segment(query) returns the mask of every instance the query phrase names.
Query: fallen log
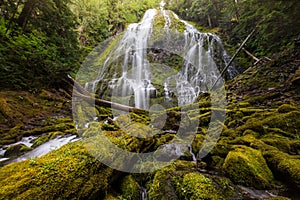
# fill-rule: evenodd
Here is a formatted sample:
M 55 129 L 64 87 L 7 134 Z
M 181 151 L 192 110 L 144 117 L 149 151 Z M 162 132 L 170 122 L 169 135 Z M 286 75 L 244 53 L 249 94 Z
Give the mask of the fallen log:
M 97 98 L 80 85 L 79 83 L 70 76 L 68 76 L 68 80 L 66 80 L 67 83 L 73 86 L 73 97 L 79 98 L 77 99 L 80 100 L 84 100 L 90 104 L 95 105 L 111 108 L 116 109 L 121 111 L 134 112 L 136 113 L 141 112 L 145 112 L 145 110 L 129 106 L 128 106 L 114 102 L 109 101 Z
M 246 43 L 254 33 L 257 30 L 258 26 L 258 24 L 249 34 L 242 43 L 238 49 L 227 64 L 222 71 L 213 84 L 210 89 L 210 91 L 213 90 L 213 89 L 219 80 L 223 75 L 229 67 L 235 58 L 242 49 Z
M 87 96 L 79 93 L 79 92 L 74 91 L 73 94 L 73 98 L 75 94 L 76 99 L 77 98 L 84 100 L 89 103 L 92 104 L 94 104 L 100 106 L 107 107 L 123 111 L 132 112 L 136 112 L 134 111 L 142 110 L 140 109 L 128 106 L 113 102 L 104 100 L 102 99 L 95 98 L 91 96 Z

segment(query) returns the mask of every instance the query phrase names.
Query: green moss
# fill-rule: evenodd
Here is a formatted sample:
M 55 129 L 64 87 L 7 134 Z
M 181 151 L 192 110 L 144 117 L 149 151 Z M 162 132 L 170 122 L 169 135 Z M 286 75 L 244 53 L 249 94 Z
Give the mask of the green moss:
M 6 98 L 0 98 L 0 113 L 12 124 L 21 123 L 21 117 L 22 117 L 21 113 L 17 112 L 15 112 L 11 105 L 7 100 Z
M 34 148 L 41 145 L 45 143 L 50 139 L 50 135 L 48 134 L 44 134 L 46 135 L 43 135 L 34 140 L 33 143 L 32 147 Z
M 241 137 L 238 137 L 234 139 L 231 141 L 228 142 L 231 144 L 235 144 L 248 146 L 256 140 L 255 136 L 254 136 L 251 134 L 247 134 Z
M 127 176 L 123 179 L 121 184 L 122 198 L 127 199 L 137 200 L 140 199 L 140 188 L 139 184 L 135 181 L 131 175 Z
M 196 135 L 192 143 L 192 146 L 193 152 L 199 152 L 203 141 L 205 137 L 204 135 L 200 134 L 196 134 Z
M 6 157 L 17 156 L 23 154 L 23 153 L 31 150 L 33 149 L 23 144 L 16 144 L 18 145 L 14 145 L 7 148 L 4 155 Z
M 276 114 L 272 115 L 274 116 L 269 117 L 262 121 L 262 124 L 269 127 L 270 128 L 279 128 L 289 133 L 289 136 L 293 138 L 299 138 L 300 134 L 299 132 L 300 128 L 300 112 L 296 111 L 292 111 L 292 112 Z
M 291 147 L 291 152 L 294 154 L 300 155 L 300 140 L 294 140 L 290 143 Z
M 291 156 L 288 154 L 281 152 L 277 150 L 270 150 L 272 151 L 267 151 L 263 154 L 268 164 L 276 177 L 277 178 L 289 184 L 293 187 L 300 188 L 300 167 L 299 169 L 300 164 L 300 160 Z
M 65 123 L 63 119 L 62 122 L 58 123 L 52 122 L 45 123 L 48 125 L 40 126 L 39 126 L 31 130 L 25 131 L 24 132 L 24 136 L 37 135 L 39 135 L 52 132 L 65 132 L 65 130 L 68 134 L 70 131 L 70 130 L 74 130 L 75 126 L 73 121 L 70 121 L 69 117 Z
M 291 151 L 290 140 L 285 137 L 278 135 L 270 134 L 272 135 L 267 135 L 262 138 L 261 137 L 261 142 L 262 141 L 267 144 L 275 147 L 279 150 L 286 153 L 290 153 Z
M 184 175 L 182 182 L 179 186 L 178 184 L 177 192 L 178 192 L 181 199 L 194 200 L 202 200 L 209 199 L 214 200 L 225 199 L 223 196 L 217 189 L 213 183 L 211 179 L 208 178 L 201 174 L 197 173 L 193 172 L 195 173 L 189 173 Z
M 171 165 L 162 169 L 161 169 L 155 173 L 154 177 L 152 182 L 151 182 L 147 185 L 148 191 L 148 195 L 149 199 L 157 200 L 161 200 L 178 199 L 176 192 L 177 182 L 178 184 L 177 178 L 181 179 L 179 174 L 186 173 L 188 172 L 186 171 L 192 171 L 196 169 L 196 165 L 194 163 L 185 161 L 180 161 L 178 160 Z
M 255 118 L 252 118 L 248 119 L 246 123 L 243 125 L 237 128 L 237 132 L 238 130 L 241 134 L 242 133 L 246 130 L 248 129 L 258 133 L 262 135 L 266 133 L 265 132 L 263 125 L 261 121 Z
M 279 196 L 274 197 L 267 198 L 264 200 L 292 200 L 290 198 Z
M 296 111 L 297 109 L 297 108 L 289 104 L 285 104 L 281 105 L 278 109 L 278 112 L 281 113 L 287 113 L 292 111 Z
M 19 140 L 21 136 L 22 138 L 22 130 L 24 126 L 22 125 L 24 124 L 19 124 L 15 126 L 9 130 L 9 131 L 2 134 L 1 133 L 0 142 L 2 144 L 10 144 L 18 141 L 18 138 Z
M 82 199 L 89 199 L 104 198 L 109 188 L 110 182 L 113 178 L 113 170 L 106 167 L 92 157 L 90 155 L 81 142 L 67 144 L 61 148 L 34 160 L 30 160 L 17 163 L 13 163 L 0 168 L 0 195 L 1 199 Z
M 273 177 L 272 173 L 268 167 L 260 151 L 244 146 L 236 146 L 234 150 L 229 152 L 226 158 L 224 163 L 223 168 L 226 173 L 231 180 L 238 184 L 242 184 L 242 185 L 254 187 L 259 189 L 272 188 L 273 182 Z
M 244 137 L 246 135 L 251 135 L 255 137 L 255 138 L 259 137 L 259 133 L 256 132 L 252 130 L 247 129 L 247 131 L 246 129 L 243 133 Z
M 116 197 L 111 194 L 107 194 L 109 195 L 105 195 L 107 196 L 103 199 L 106 200 L 120 200 L 120 197 Z

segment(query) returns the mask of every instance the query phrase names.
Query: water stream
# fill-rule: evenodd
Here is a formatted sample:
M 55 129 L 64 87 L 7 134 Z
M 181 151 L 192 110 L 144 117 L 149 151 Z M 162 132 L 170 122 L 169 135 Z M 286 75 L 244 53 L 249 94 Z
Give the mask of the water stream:
M 147 200 L 147 196 L 148 196 L 146 188 L 142 187 L 140 187 L 141 191 L 141 200 Z
M 7 164 L 15 162 L 19 162 L 25 160 L 36 158 L 46 154 L 53 150 L 57 149 L 70 142 L 74 142 L 80 139 L 75 135 L 67 135 L 65 136 L 59 136 L 55 138 L 48 141 L 32 150 L 14 159 L 6 158 L 4 157 L 0 158 L 0 162 L 2 162 L 5 164 Z M 31 147 L 32 145 L 32 141 L 37 137 L 30 136 L 29 137 L 25 137 L 20 141 L 16 143 L 9 145 L 10 146 L 16 145 L 21 143 L 27 145 L 25 146 Z M 5 152 L 5 148 L 1 151 L 3 152 L 3 156 Z

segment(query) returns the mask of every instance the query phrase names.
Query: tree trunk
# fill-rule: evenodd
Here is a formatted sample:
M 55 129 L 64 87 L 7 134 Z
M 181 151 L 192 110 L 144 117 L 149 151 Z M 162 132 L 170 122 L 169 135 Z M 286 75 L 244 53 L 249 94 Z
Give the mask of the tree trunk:
M 23 30 L 25 30 L 28 22 L 31 16 L 34 9 L 39 2 L 39 0 L 27 0 L 24 5 L 24 8 L 23 8 L 19 17 L 17 20 L 17 23 L 21 26 Z
M 13 14 L 8 23 L 5 34 L 7 34 L 10 29 L 12 23 L 14 19 L 16 14 L 18 11 L 18 10 L 21 0 L 19 0 L 17 4 Z
M 208 20 L 208 24 L 210 28 L 212 28 L 212 24 L 210 15 L 208 14 L 207 13 Z

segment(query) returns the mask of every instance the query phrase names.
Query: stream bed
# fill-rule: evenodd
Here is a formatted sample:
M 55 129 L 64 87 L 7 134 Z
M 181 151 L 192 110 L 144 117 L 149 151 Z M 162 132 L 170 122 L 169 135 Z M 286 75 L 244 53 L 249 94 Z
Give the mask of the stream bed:
M 55 138 L 48 141 L 32 150 L 20 156 L 12 158 L 6 157 L 4 157 L 5 152 L 8 147 L 13 146 L 19 144 L 23 144 L 29 147 L 31 147 L 33 143 L 33 140 L 37 138 L 33 136 L 26 137 L 23 137 L 21 141 L 8 145 L 5 146 L 0 149 L 0 164 L 3 165 L 10 164 L 8 163 L 18 162 L 42 156 L 56 149 L 57 149 L 70 142 L 74 142 L 79 140 L 81 138 L 79 138 L 75 135 L 66 135 L 64 136 L 59 136 Z

